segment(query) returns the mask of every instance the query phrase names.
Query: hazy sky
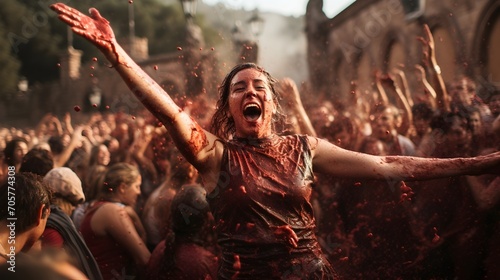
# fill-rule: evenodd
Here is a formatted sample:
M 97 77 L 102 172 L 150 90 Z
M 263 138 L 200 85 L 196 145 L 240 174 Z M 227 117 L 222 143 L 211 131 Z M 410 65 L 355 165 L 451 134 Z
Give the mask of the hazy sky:
M 219 3 L 223 3 L 228 7 L 236 9 L 254 10 L 256 8 L 260 11 L 281 13 L 288 16 L 290 15 L 297 16 L 304 15 L 305 13 L 308 0 L 202 0 L 205 4 L 213 5 Z M 324 0 L 324 6 L 323 8 L 325 13 L 328 17 L 332 17 L 340 12 L 355 1 L 353 0 Z

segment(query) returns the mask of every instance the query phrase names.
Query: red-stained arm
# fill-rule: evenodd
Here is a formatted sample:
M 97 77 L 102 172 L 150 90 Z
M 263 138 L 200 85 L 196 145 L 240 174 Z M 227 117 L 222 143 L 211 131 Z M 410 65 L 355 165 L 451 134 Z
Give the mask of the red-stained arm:
M 190 163 L 197 168 L 202 176 L 215 177 L 219 169 L 222 152 L 222 145 L 216 136 L 204 130 L 187 114 L 181 110 L 167 93 L 131 59 L 117 42 L 112 29 L 108 21 L 100 15 L 96 9 L 90 8 L 90 17 L 76 10 L 61 3 L 50 5 L 53 10 L 59 14 L 59 19 L 71 26 L 75 33 L 85 38 L 99 48 L 120 75 L 133 93 L 152 114 L 163 123 L 169 132 L 178 148 Z
M 395 181 L 408 180 L 422 180 L 462 175 L 475 175 L 487 173 L 492 174 L 498 174 L 500 171 L 500 152 L 492 153 L 487 155 L 468 158 L 454 158 L 444 159 L 401 156 L 376 156 L 345 150 L 326 141 L 312 137 L 308 137 L 310 142 L 313 155 L 313 162 L 314 170 L 321 173 L 326 173 L 345 178 L 375 179 Z

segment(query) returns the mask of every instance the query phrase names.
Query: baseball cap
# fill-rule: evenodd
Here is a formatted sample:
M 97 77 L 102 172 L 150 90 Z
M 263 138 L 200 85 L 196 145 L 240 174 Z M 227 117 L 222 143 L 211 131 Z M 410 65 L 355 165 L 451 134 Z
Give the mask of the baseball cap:
M 74 171 L 67 167 L 59 167 L 51 170 L 46 174 L 43 180 L 53 189 L 55 195 L 58 195 L 66 199 L 75 205 L 85 202 L 85 197 L 83 192 L 81 180 Z

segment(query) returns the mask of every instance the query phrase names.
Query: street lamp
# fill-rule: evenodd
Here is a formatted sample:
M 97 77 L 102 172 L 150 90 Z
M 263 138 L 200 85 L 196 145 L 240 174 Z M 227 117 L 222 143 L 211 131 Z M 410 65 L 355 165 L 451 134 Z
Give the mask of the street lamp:
M 187 20 L 191 20 L 196 14 L 197 4 L 197 0 L 180 0 L 182 4 L 182 6 L 185 16 Z
M 234 24 L 233 28 L 231 30 L 231 35 L 233 39 L 234 42 L 238 44 L 243 41 L 244 41 L 244 34 L 241 25 L 241 21 L 236 21 Z
M 241 22 L 237 21 L 234 26 L 231 30 L 231 34 L 234 42 L 236 46 L 240 49 L 238 60 L 243 60 L 247 62 L 252 62 L 256 63 L 258 58 L 258 47 L 257 40 L 258 36 L 262 33 L 264 23 L 264 19 L 258 15 L 257 10 L 255 10 L 253 14 L 246 22 L 246 32 L 243 32 Z
M 203 54 L 201 51 L 205 45 L 202 31 L 200 27 L 195 23 L 193 19 L 196 14 L 197 0 L 180 0 L 186 20 L 186 48 L 183 53 L 184 61 L 185 59 L 184 69 L 186 77 L 186 95 L 191 97 L 199 95 L 203 92 Z
M 18 88 L 19 92 L 24 93 L 26 93 L 28 91 L 28 87 L 29 87 L 28 81 L 25 77 L 21 77 L 19 81 L 18 82 Z
M 250 25 L 251 35 L 252 33 L 253 38 L 257 38 L 262 32 L 264 24 L 264 19 L 258 15 L 257 11 L 255 11 L 251 18 L 247 21 Z

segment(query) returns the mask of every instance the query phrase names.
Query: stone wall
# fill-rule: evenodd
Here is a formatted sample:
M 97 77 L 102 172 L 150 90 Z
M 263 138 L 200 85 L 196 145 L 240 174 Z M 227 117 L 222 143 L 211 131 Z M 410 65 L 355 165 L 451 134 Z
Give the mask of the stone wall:
M 356 1 L 344 11 L 332 19 L 316 16 L 323 13 L 317 9 L 322 0 L 310 0 L 306 16 L 309 50 L 309 63 L 311 87 L 314 93 L 323 96 L 345 100 L 349 92 L 350 81 L 357 81 L 362 91 L 373 91 L 373 75 L 376 70 L 387 72 L 396 67 L 403 68 L 408 78 L 411 86 L 415 84 L 414 65 L 422 62 L 422 44 L 416 39 L 423 34 L 423 23 L 428 24 L 436 40 L 436 54 L 445 81 L 449 82 L 461 74 L 470 76 L 481 85 L 500 83 L 500 65 L 499 61 L 500 43 L 500 1 L 476 0 L 459 0 L 425 1 L 425 6 L 420 17 L 407 20 L 407 15 L 400 0 Z

